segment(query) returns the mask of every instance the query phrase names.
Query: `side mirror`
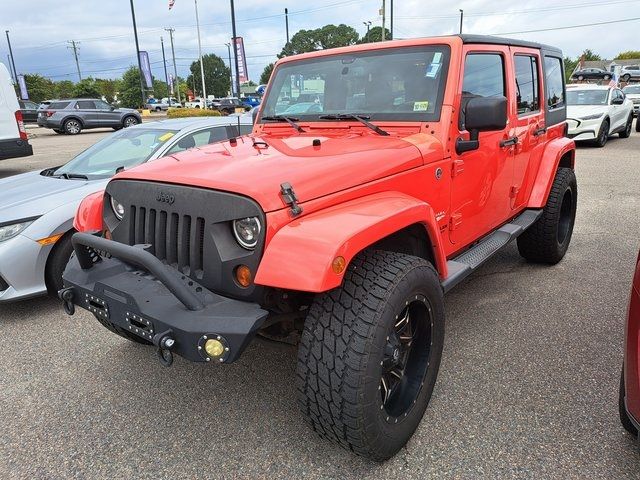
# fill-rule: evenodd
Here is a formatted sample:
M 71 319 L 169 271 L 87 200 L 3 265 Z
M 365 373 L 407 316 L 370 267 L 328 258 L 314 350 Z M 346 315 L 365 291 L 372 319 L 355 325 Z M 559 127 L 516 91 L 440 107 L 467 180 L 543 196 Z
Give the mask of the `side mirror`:
M 464 119 L 464 126 L 470 133 L 470 140 L 465 140 L 459 137 L 456 142 L 456 152 L 459 154 L 479 148 L 479 132 L 484 131 L 497 131 L 502 130 L 506 127 L 507 121 L 507 99 L 503 96 L 497 97 L 477 97 L 471 98 L 463 109 Z
M 611 104 L 614 105 L 621 105 L 624 103 L 624 99 L 622 98 L 617 97 L 617 98 L 612 99 Z
M 257 117 L 259 109 L 258 107 L 254 107 L 252 110 L 251 114 L 252 116 L 252 122 L 255 124 Z
M 110 105 L 110 111 L 113 111 L 117 108 L 112 105 Z

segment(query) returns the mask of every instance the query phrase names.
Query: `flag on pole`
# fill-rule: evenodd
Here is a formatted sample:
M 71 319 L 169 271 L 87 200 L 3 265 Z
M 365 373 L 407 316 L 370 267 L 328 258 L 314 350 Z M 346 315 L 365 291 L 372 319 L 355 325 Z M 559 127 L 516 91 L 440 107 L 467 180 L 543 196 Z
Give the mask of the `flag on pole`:
M 169 10 L 171 10 L 174 5 L 175 1 L 176 0 L 169 0 Z

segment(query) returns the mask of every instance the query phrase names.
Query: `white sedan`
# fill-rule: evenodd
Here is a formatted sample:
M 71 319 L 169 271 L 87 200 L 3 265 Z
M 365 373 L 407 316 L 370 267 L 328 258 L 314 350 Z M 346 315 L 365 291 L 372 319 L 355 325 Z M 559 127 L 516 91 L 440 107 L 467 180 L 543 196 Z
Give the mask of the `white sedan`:
M 633 118 L 633 104 L 619 88 L 608 86 L 588 85 L 568 85 L 567 90 L 567 111 L 568 135 L 576 141 L 589 141 L 600 147 L 605 145 L 609 136 L 618 133 L 621 138 L 628 138 L 631 134 Z

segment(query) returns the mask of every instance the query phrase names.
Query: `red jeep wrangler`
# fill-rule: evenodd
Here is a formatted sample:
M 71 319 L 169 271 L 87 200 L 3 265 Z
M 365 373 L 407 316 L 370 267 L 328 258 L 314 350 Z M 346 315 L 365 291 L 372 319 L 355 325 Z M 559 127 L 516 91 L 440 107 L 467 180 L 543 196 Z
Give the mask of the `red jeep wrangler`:
M 360 45 L 284 58 L 275 67 L 251 135 L 180 153 L 117 175 L 103 193 L 85 199 L 76 218 L 75 254 L 64 273 L 65 289 L 59 293 L 69 314 L 76 305 L 90 311 L 107 329 L 130 340 L 156 346 L 161 361 L 168 365 L 176 354 L 195 362 L 229 363 L 238 359 L 255 334 L 299 343 L 297 386 L 301 409 L 316 432 L 357 453 L 379 461 L 391 457 L 406 443 L 420 422 L 433 390 L 442 352 L 445 325 L 443 295 L 516 237 L 520 254 L 529 261 L 554 264 L 563 258 L 570 242 L 576 210 L 577 189 L 574 171 L 574 142 L 566 137 L 564 71 L 561 51 L 553 47 L 507 39 L 479 36 L 453 36 Z

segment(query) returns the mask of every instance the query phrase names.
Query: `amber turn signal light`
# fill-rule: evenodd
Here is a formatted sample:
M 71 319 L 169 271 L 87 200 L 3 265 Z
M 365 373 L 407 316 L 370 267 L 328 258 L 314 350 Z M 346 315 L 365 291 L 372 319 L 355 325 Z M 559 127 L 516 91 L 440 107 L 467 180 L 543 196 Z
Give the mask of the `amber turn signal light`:
M 63 235 L 62 233 L 58 234 L 55 234 L 37 241 L 39 244 L 45 246 L 53 244 L 57 242 Z
M 244 265 L 239 265 L 236 269 L 235 274 L 237 283 L 241 286 L 245 288 L 249 287 L 252 282 L 252 275 L 251 271 L 248 266 Z
M 332 265 L 332 271 L 336 274 L 342 274 L 346 267 L 346 261 L 343 256 L 338 256 L 333 260 Z

